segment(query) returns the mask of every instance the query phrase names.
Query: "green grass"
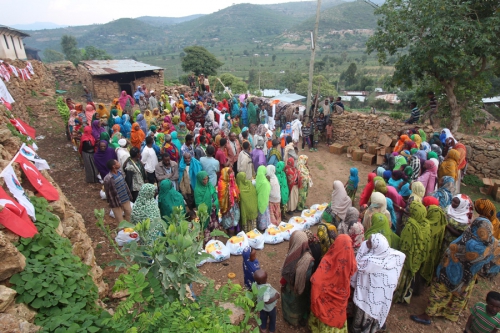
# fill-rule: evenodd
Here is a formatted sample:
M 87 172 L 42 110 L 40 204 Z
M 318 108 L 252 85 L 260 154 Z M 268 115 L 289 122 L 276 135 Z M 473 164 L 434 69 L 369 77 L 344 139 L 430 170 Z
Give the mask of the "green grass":
M 271 259 L 277 255 L 277 252 L 265 252 L 267 256 Z
M 479 187 L 471 186 L 467 186 L 462 183 L 460 188 L 461 192 L 462 193 L 467 195 L 472 199 L 470 200 L 474 201 L 481 198 L 486 198 L 490 200 L 495 205 L 497 212 L 500 211 L 500 203 L 495 201 L 491 196 L 488 196 L 481 193 Z

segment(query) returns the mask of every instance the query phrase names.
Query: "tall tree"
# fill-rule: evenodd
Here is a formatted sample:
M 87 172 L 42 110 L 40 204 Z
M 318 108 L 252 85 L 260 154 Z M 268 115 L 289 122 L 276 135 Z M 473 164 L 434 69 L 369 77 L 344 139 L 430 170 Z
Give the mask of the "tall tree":
M 353 85 L 357 83 L 357 76 L 356 78 L 357 67 L 355 63 L 351 63 L 347 69 L 343 72 L 341 73 L 340 78 L 341 81 L 345 81 L 345 85 L 348 87 Z
M 381 15 L 378 21 L 378 28 L 374 35 L 367 41 L 367 49 L 369 53 L 376 51 L 380 62 L 385 63 L 390 56 L 396 56 L 395 70 L 392 81 L 393 85 L 405 85 L 409 87 L 423 80 L 437 85 L 446 96 L 449 111 L 451 116 L 451 131 L 457 131 L 460 124 L 461 113 L 468 106 L 479 101 L 488 90 L 490 85 L 488 78 L 494 66 L 494 60 L 500 58 L 500 49 L 497 44 L 500 37 L 500 24 L 499 1 L 478 0 L 387 0 L 375 13 Z
M 199 46 L 192 46 L 184 48 L 185 55 L 182 59 L 182 64 L 181 62 L 182 69 L 186 72 L 193 72 L 197 75 L 203 74 L 206 76 L 217 75 L 217 69 L 223 65 L 216 57 L 203 47 Z
M 99 49 L 93 46 L 86 46 L 84 50 L 82 50 L 82 60 L 109 60 L 113 58 L 104 50 L 100 49 Z
M 75 37 L 70 35 L 63 35 L 61 38 L 61 46 L 64 56 L 65 54 L 66 59 L 72 62 L 76 65 L 80 60 L 81 54 L 77 47 L 77 42 Z
M 65 57 L 64 54 L 61 53 L 51 49 L 45 49 L 43 52 L 43 61 L 46 62 L 50 63 L 53 62 L 63 61 Z

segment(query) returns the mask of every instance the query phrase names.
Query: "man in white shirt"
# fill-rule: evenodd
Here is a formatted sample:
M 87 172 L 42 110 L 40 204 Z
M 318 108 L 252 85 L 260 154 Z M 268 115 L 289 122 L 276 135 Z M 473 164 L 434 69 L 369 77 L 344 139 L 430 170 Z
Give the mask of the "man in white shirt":
M 220 164 L 218 160 L 217 160 L 213 157 L 215 153 L 215 149 L 213 146 L 209 145 L 206 149 L 206 156 L 200 158 L 200 162 L 202 166 L 203 170 L 207 172 L 209 177 L 209 181 L 211 182 L 214 187 L 217 186 L 217 174 L 220 170 Z
M 154 139 L 149 135 L 146 139 L 146 145 L 142 152 L 142 156 L 141 161 L 144 165 L 144 168 L 146 172 L 147 182 L 153 184 L 156 182 L 155 172 L 155 168 L 158 163 L 158 159 L 155 151 L 153 147 Z
M 156 95 L 154 90 L 151 90 L 150 94 L 152 95 L 149 98 L 149 109 L 151 110 L 155 110 L 153 109 L 158 108 L 158 102 L 156 98 Z
M 120 165 L 120 173 L 125 174 L 124 170 L 122 169 L 124 164 L 130 156 L 130 154 L 127 148 L 127 140 L 123 138 L 117 141 L 120 147 L 115 149 L 115 151 L 117 155 L 117 159 Z

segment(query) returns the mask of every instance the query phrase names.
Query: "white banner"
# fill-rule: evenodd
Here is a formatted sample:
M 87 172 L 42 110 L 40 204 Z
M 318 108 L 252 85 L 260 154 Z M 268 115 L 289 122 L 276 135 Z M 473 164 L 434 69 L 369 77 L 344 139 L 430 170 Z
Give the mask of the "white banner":
M 29 160 L 33 162 L 38 170 L 45 170 L 50 169 L 50 167 L 46 160 L 43 159 L 38 156 L 34 150 L 25 144 L 23 142 L 23 144 L 20 149 L 20 154 L 27 158 Z
M 10 164 L 2 171 L 2 175 L 9 190 L 21 205 L 25 207 L 29 216 L 31 216 L 35 221 L 35 210 L 33 205 L 30 201 L 19 181 L 15 174 L 14 170 Z
M 1 79 L 0 82 L 0 97 L 4 99 L 9 103 L 14 103 L 15 101 L 9 92 L 5 84 Z

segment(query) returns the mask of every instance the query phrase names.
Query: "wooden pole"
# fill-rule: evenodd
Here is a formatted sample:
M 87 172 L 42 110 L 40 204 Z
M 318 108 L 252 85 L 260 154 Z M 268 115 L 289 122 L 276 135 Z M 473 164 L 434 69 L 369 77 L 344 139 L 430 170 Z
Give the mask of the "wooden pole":
M 321 8 L 321 0 L 317 0 L 316 19 L 315 24 L 314 33 L 311 33 L 311 53 L 309 69 L 309 78 L 307 96 L 306 108 L 306 112 L 310 112 L 311 101 L 312 87 L 313 76 L 316 44 L 318 34 L 318 30 Z

